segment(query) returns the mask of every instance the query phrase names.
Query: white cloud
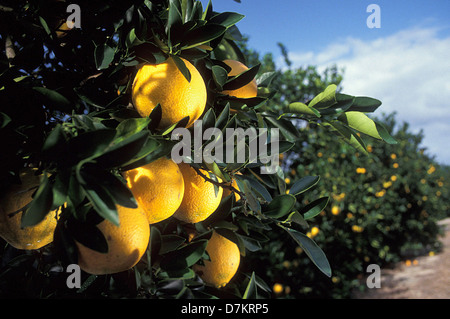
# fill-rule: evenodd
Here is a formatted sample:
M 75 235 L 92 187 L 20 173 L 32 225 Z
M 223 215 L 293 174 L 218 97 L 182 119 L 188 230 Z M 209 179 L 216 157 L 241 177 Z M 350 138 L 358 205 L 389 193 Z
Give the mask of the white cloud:
M 320 52 L 304 52 L 290 53 L 289 56 L 294 66 L 317 65 L 320 70 L 334 64 L 345 69 L 343 84 L 343 92 L 354 95 L 365 95 L 380 99 L 384 103 L 374 114 L 397 112 L 397 120 L 400 122 L 407 121 L 413 133 L 423 129 L 424 137 L 423 145 L 428 148 L 430 154 L 434 154 L 439 162 L 450 164 L 450 51 L 450 37 L 438 37 L 438 28 L 414 28 L 400 31 L 390 36 L 384 37 L 369 41 L 349 37 L 338 43 L 333 43 Z

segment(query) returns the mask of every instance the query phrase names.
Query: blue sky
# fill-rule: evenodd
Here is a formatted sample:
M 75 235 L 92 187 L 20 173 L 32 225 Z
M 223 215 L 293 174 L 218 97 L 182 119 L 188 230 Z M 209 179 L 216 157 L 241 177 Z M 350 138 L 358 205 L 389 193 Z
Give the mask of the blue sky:
M 233 11 L 245 15 L 244 19 L 237 24 L 241 32 L 249 37 L 249 46 L 262 54 L 272 52 L 279 67 L 285 67 L 276 42 L 282 42 L 287 48 L 295 67 L 315 65 L 321 70 L 334 64 L 344 69 L 343 91 L 348 94 L 372 96 L 381 100 L 384 104 L 374 114 L 397 112 L 397 121 L 410 123 L 412 132 L 423 130 L 425 136 L 423 146 L 427 148 L 430 155 L 435 155 L 438 162 L 450 165 L 450 68 L 450 0 L 278 0 L 241 0 L 241 4 L 231 0 L 212 0 L 213 9 L 218 12 Z M 368 28 L 366 22 L 370 14 L 366 9 L 371 4 L 377 4 L 381 11 L 381 28 Z M 205 7 L 208 1 L 201 0 Z

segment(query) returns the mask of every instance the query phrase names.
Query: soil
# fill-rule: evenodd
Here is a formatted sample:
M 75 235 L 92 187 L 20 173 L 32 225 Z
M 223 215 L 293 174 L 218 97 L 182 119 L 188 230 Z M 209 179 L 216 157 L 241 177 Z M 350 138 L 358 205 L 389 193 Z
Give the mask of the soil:
M 442 251 L 432 256 L 427 255 L 415 258 L 418 261 L 408 265 L 405 261 L 397 264 L 391 269 L 381 269 L 381 288 L 373 288 L 361 293 L 355 293 L 354 298 L 361 299 L 450 299 L 450 218 L 446 218 L 438 223 L 445 229 L 445 234 L 441 239 L 443 246 Z

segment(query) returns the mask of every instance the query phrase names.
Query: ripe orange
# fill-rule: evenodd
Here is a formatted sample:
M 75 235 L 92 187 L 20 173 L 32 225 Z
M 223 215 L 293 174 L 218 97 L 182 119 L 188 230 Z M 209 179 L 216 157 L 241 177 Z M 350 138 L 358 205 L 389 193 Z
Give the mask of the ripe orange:
M 196 273 L 200 276 L 205 283 L 219 288 L 227 285 L 237 272 L 240 262 L 240 252 L 238 246 L 233 242 L 214 231 L 207 245 L 206 250 L 211 260 L 204 260 L 204 265 L 195 264 L 193 268 Z
M 207 90 L 203 78 L 197 69 L 189 61 L 182 59 L 191 73 L 191 80 L 189 83 L 180 71 L 171 56 L 163 63 L 156 65 L 147 64 L 140 68 L 135 77 L 132 88 L 132 99 L 134 107 L 142 117 L 147 117 L 159 102 L 162 110 L 162 118 L 159 127 L 166 127 L 179 121 L 186 116 L 190 117 L 187 127 L 190 127 L 202 114 L 205 108 L 207 97 Z
M 331 213 L 334 215 L 338 215 L 340 212 L 340 208 L 337 206 L 332 206 Z
M 221 93 L 240 98 L 251 98 L 257 96 L 257 86 L 256 79 L 253 79 L 252 81 L 240 88 L 233 90 L 225 90 Z M 229 59 L 222 61 L 226 64 L 231 67 L 231 71 L 227 74 L 230 76 L 235 76 L 249 69 L 248 67 L 239 61 Z
M 25 169 L 20 175 L 22 185 L 12 185 L 9 191 L 2 195 L 0 201 L 0 236 L 12 246 L 18 249 L 31 250 L 38 249 L 52 242 L 54 232 L 57 222 L 56 215 L 56 211 L 48 213 L 44 219 L 38 224 L 34 226 L 28 227 L 22 229 L 21 224 L 22 212 L 17 213 L 11 217 L 7 215 L 18 210 L 32 201 L 32 196 L 34 192 L 39 185 L 40 181 L 40 176 L 36 176 L 33 169 Z
M 136 200 L 147 216 L 150 225 L 166 219 L 173 215 L 180 205 L 182 201 L 184 193 L 184 183 L 183 176 L 177 164 L 170 159 L 163 157 L 146 165 L 127 171 L 123 173 L 128 185 Z
M 150 231 L 150 227 L 145 214 L 141 208 L 135 209 L 117 206 L 120 226 L 117 226 L 105 219 L 97 225 L 98 229 L 102 232 L 108 244 L 108 253 L 103 253 L 99 252 L 85 246 L 79 242 L 75 242 L 78 249 L 78 263 L 81 269 L 91 274 L 98 275 L 115 273 L 127 270 L 131 268 L 137 264 L 145 252 L 149 243 Z
M 223 187 L 218 187 L 217 195 L 216 196 L 215 185 L 205 179 L 200 175 L 188 164 L 182 162 L 178 165 L 182 173 L 184 181 L 184 196 L 181 204 L 177 211 L 175 212 L 174 217 L 182 221 L 190 223 L 196 223 L 204 220 L 210 216 L 219 206 L 223 193 Z M 200 170 L 205 176 L 209 177 L 208 171 Z

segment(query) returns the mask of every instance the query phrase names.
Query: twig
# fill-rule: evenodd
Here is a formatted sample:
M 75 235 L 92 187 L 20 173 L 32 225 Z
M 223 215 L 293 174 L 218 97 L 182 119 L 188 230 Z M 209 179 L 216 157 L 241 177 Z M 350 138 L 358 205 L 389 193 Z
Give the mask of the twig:
M 234 192 L 238 194 L 243 198 L 245 198 L 244 193 L 243 193 L 231 185 L 231 182 L 230 184 L 225 182 L 218 182 L 208 177 L 201 172 L 200 169 L 197 168 L 193 166 L 191 166 L 197 173 L 207 181 L 212 183 L 220 187 L 229 189 Z

